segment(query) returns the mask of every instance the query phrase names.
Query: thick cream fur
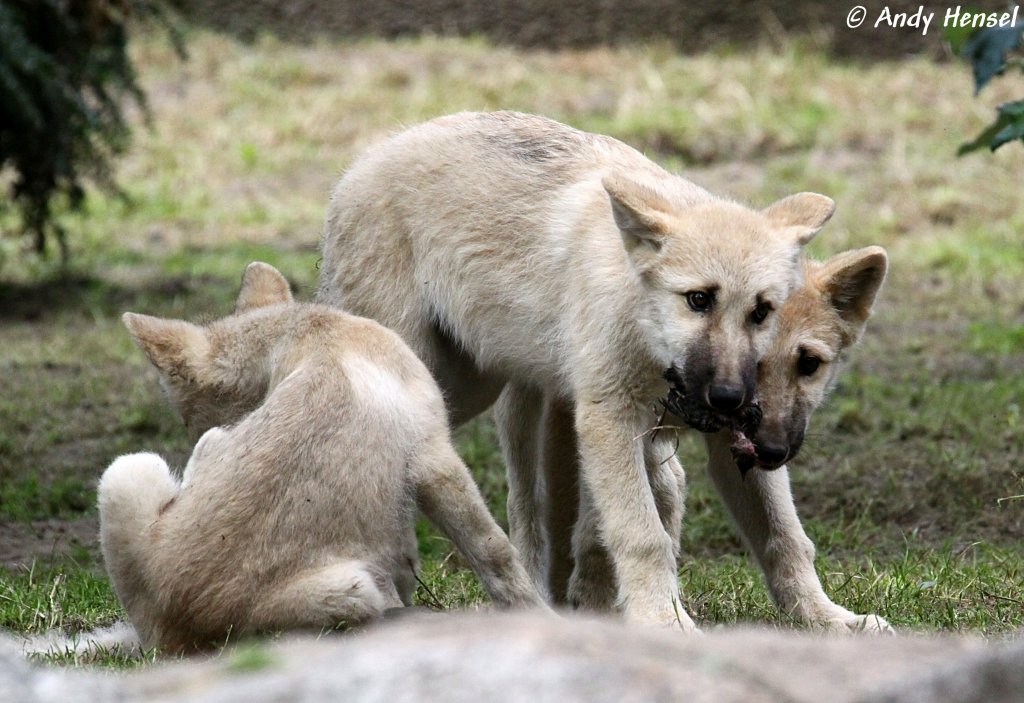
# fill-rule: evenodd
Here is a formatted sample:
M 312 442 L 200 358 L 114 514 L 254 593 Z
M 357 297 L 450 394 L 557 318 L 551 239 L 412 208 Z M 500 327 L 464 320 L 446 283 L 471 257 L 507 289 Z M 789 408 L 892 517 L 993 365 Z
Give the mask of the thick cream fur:
M 144 645 L 175 651 L 202 647 L 227 637 L 265 629 L 321 628 L 358 623 L 412 601 L 418 552 L 413 522 L 419 507 L 453 540 L 496 603 L 505 606 L 544 605 L 507 538 L 492 519 L 468 471 L 452 448 L 442 395 L 428 371 L 397 335 L 376 323 L 323 306 L 294 303 L 281 274 L 265 264 L 254 264 L 247 270 L 236 314 L 203 327 L 127 313 L 124 320 L 134 339 L 158 369 L 171 400 L 199 440 L 180 482 L 155 453 L 119 457 L 105 472 L 99 486 L 101 546 L 112 583 Z
M 399 333 L 431 370 L 442 387 L 452 422 L 459 423 L 491 405 L 506 385 L 544 396 L 536 403 L 512 402 L 500 431 L 512 474 L 514 459 L 538 454 L 514 443 L 539 441 L 517 425 L 535 427 L 545 406 L 563 408 L 558 426 L 577 435 L 581 482 L 595 509 L 594 529 L 609 552 L 618 579 L 620 605 L 632 620 L 694 627 L 679 605 L 674 551 L 679 538 L 664 526 L 651 486 L 665 483 L 657 473 L 681 474 L 681 468 L 652 466 L 649 460 L 665 451 L 650 442 L 651 404 L 667 390 L 661 375 L 669 365 L 685 366 L 696 340 L 711 337 L 721 373 L 731 377 L 768 347 L 772 324 L 752 325 L 749 317 L 760 299 L 780 308 L 798 279 L 799 249 L 831 216 L 832 200 L 816 194 L 798 194 L 763 212 L 730 202 L 658 167 L 635 150 L 611 138 L 585 133 L 537 116 L 503 113 L 460 113 L 412 127 L 369 151 L 352 165 L 333 192 L 324 231 L 319 300 L 374 319 Z M 713 287 L 717 293 L 714 321 L 689 309 L 682 293 Z M 536 533 L 537 512 L 513 520 L 516 534 Z M 541 564 L 538 555 L 527 555 L 529 564 Z M 513 489 L 513 502 L 525 495 Z

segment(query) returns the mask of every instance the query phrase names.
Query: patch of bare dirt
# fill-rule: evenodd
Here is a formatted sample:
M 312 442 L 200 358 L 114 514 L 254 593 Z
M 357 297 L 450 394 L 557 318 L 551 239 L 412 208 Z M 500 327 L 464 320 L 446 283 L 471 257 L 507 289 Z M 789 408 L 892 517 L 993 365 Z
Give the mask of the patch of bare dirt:
M 46 560 L 72 554 L 79 548 L 83 547 L 91 551 L 98 550 L 98 516 L 91 516 L 72 520 L 49 519 L 27 523 L 8 521 L 0 521 L 0 565 L 10 568 L 29 564 L 38 558 Z
M 838 55 L 873 60 L 903 56 L 909 53 L 943 54 L 942 31 L 923 33 L 918 29 L 874 24 L 883 11 L 913 14 L 921 4 L 918 0 L 862 0 L 869 21 L 854 29 L 847 28 L 847 13 L 855 6 L 806 0 L 766 0 L 754 3 L 743 0 L 695 0 L 675 3 L 662 0 L 570 0 L 554 3 L 543 0 L 418 0 L 414 2 L 391 0 L 352 0 L 345 2 L 314 0 L 174 0 L 185 18 L 250 39 L 266 31 L 299 41 L 318 35 L 395 37 L 427 34 L 487 37 L 497 43 L 528 47 L 560 48 L 632 43 L 654 40 L 671 42 L 686 52 L 699 52 L 718 45 L 746 45 L 760 41 L 774 41 L 787 34 L 812 35 Z M 990 11 L 1006 9 L 1004 1 L 978 0 L 971 5 Z M 924 10 L 938 12 L 940 19 L 947 6 L 929 5 Z

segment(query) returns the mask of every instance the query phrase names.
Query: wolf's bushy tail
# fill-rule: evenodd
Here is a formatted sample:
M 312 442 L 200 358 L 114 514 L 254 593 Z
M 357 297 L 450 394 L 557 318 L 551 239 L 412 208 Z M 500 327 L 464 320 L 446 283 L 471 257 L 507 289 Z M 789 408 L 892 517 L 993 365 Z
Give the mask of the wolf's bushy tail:
M 146 562 L 154 546 L 146 543 L 148 529 L 158 518 L 161 511 L 179 494 L 179 483 L 171 474 L 166 462 L 158 455 L 149 452 L 120 456 L 106 470 L 102 476 L 97 490 L 100 521 L 101 548 L 112 578 L 116 581 L 122 565 L 132 565 L 136 570 Z
M 161 457 L 150 452 L 120 456 L 107 469 L 101 478 L 97 491 L 100 520 L 100 543 L 106 567 L 115 591 L 133 623 L 145 634 L 155 597 L 150 591 L 154 581 L 159 581 L 158 575 L 151 574 L 151 564 L 161 545 L 153 543 L 151 526 L 159 519 L 160 514 L 178 495 L 181 486 Z

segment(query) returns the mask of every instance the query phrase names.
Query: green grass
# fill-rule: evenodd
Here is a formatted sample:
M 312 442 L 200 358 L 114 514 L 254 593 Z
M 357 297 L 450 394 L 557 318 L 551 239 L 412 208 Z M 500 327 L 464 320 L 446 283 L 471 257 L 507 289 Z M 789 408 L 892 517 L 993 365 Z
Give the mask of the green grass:
M 94 495 L 82 480 L 74 477 L 59 477 L 49 482 L 41 483 L 35 475 L 8 481 L 0 490 L 0 514 L 17 521 L 26 521 L 51 517 L 68 518 L 89 511 L 95 501 Z
M 34 561 L 11 570 L 0 571 L 0 627 L 30 636 L 55 631 L 71 635 L 110 625 L 123 617 L 123 612 L 100 565 L 93 563 L 89 552 L 79 551 L 76 560 L 72 554 L 58 565 Z M 86 652 L 75 652 L 73 641 L 65 645 L 53 644 L 36 652 L 33 658 L 45 663 L 83 665 L 99 665 L 126 668 L 153 661 L 156 653 L 152 651 L 141 656 L 132 656 L 116 649 L 94 648 Z
M 93 568 L 70 559 L 60 566 L 46 565 L 35 561 L 14 570 L 4 572 L 0 586 L 0 623 L 3 627 L 25 632 L 41 632 L 54 628 L 60 628 L 72 631 L 94 626 L 112 625 L 120 611 L 120 606 L 101 569 Z
M 475 40 L 327 41 L 299 47 L 265 36 L 248 45 L 208 32 L 189 31 L 190 60 L 182 64 L 160 36 L 143 36 L 133 49 L 153 110 L 152 128 L 138 126 L 134 147 L 117 165 L 125 198 L 90 192 L 84 214 L 64 216 L 74 257 L 70 272 L 25 252 L 19 239 L 0 237 L 0 537 L 34 534 L 41 522 L 91 525 L 96 481 L 105 466 L 120 453 L 150 449 L 182 467 L 191 451 L 185 432 L 161 396 L 155 376 L 119 322 L 126 310 L 202 321 L 230 311 L 244 265 L 255 258 L 271 262 L 289 276 L 300 298 L 309 298 L 316 284 L 318 240 L 327 196 L 340 171 L 363 149 L 403 125 L 456 110 L 506 108 L 537 112 L 625 140 L 710 189 L 758 205 L 799 190 L 821 191 L 837 199 L 837 215 L 810 247 L 815 257 L 874 243 L 889 249 L 892 270 L 867 333 L 828 404 L 815 416 L 804 450 L 791 467 L 794 496 L 818 552 L 818 567 L 830 595 L 852 611 L 881 613 L 899 628 L 1002 636 L 1024 626 L 1024 556 L 1024 335 L 1024 212 L 1019 207 L 1024 148 L 956 160 L 956 146 L 987 122 L 993 104 L 1014 96 L 1003 85 L 974 100 L 967 68 L 920 59 L 853 65 L 830 58 L 797 37 L 781 48 L 752 47 L 684 57 L 665 45 L 555 52 L 514 50 Z M 703 471 L 703 448 L 689 436 L 680 447 L 690 482 L 680 578 L 686 606 L 704 627 L 739 622 L 794 626 L 774 610 L 757 569 L 748 561 Z M 99 565 L 94 540 L 74 549 L 21 552 L 0 575 L 2 626 L 22 633 L 58 627 L 73 632 L 108 623 L 120 612 Z M 484 592 L 449 543 L 423 522 L 418 526 L 423 564 L 417 602 L 430 607 L 481 607 Z M 505 522 L 503 466 L 488 419 L 458 430 L 457 441 L 495 517 Z M 125 662 L 112 653 L 97 661 L 119 667 Z M 50 660 L 83 664 L 72 655 L 54 655 Z

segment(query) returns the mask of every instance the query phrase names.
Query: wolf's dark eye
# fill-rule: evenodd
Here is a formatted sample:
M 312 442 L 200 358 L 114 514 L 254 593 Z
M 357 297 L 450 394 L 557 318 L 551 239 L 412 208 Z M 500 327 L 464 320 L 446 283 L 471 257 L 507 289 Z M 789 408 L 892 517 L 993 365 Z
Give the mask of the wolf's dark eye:
M 764 301 L 759 301 L 751 314 L 751 320 L 755 325 L 759 325 L 763 323 L 773 308 L 771 303 Z
M 711 306 L 713 300 L 711 294 L 706 291 L 698 290 L 688 292 L 684 294 L 688 305 L 694 312 L 706 312 Z
M 801 350 L 797 363 L 797 371 L 800 376 L 811 376 L 819 369 L 821 362 L 819 358 L 808 354 Z

